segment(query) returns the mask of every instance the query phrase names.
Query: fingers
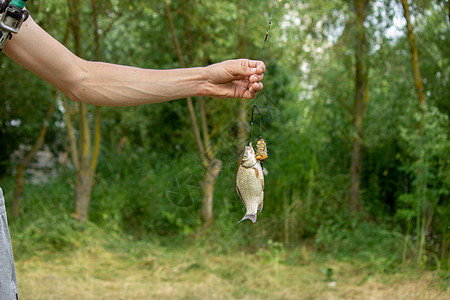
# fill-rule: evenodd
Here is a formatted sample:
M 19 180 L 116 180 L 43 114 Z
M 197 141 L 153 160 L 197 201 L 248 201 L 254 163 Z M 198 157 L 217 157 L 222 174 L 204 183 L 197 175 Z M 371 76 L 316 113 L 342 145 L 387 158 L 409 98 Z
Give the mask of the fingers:
M 256 82 L 258 83 L 249 83 L 247 89 L 244 91 L 243 98 L 251 99 L 256 97 L 258 91 L 261 91 L 263 88 L 263 84 L 260 82 Z
M 252 73 L 261 74 L 265 72 L 266 68 L 264 62 L 257 60 L 242 59 L 246 65 L 250 68 L 251 68 Z
M 252 75 L 249 77 L 249 81 L 252 83 L 263 81 L 261 80 L 264 78 L 264 74 L 259 74 L 261 75 Z
M 256 82 L 258 83 L 253 83 L 249 84 L 249 90 L 251 91 L 255 91 L 257 92 L 262 90 L 263 88 L 263 84 L 260 82 Z
M 228 65 L 227 67 L 229 71 L 231 71 L 232 74 L 236 76 L 243 76 L 260 75 L 264 73 L 266 69 L 264 62 L 256 60 L 242 59 L 236 59 L 238 60 L 233 60 L 227 61 Z

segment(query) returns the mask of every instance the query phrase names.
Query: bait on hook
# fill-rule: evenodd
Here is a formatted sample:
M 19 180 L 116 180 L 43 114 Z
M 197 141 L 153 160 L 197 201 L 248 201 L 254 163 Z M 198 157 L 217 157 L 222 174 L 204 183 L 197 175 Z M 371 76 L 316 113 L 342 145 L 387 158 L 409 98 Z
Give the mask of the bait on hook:
M 265 140 L 261 137 L 260 137 L 256 144 L 256 152 L 255 156 L 257 160 L 261 161 L 261 165 L 265 159 L 268 158 L 267 147 Z

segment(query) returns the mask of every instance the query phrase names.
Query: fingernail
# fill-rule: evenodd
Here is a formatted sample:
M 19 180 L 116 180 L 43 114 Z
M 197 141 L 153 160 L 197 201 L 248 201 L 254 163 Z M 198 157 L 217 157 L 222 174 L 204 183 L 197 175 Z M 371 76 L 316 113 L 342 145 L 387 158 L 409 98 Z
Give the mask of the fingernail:
M 252 68 L 250 71 L 253 73 L 257 72 L 256 71 L 256 68 Z

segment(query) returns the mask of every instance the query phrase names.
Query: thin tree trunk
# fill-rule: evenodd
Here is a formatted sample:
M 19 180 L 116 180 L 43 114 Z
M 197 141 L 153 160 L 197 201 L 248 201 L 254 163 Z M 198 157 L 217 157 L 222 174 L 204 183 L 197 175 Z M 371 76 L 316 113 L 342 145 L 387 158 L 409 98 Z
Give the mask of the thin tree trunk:
M 48 106 L 41 128 L 40 132 L 32 148 L 27 154 L 20 162 L 17 167 L 16 177 L 16 181 L 13 198 L 11 205 L 11 216 L 14 221 L 19 216 L 21 199 L 22 199 L 24 190 L 24 175 L 26 168 L 31 161 L 34 157 L 36 153 L 42 146 L 44 142 L 45 137 L 49 127 L 51 118 L 53 114 L 55 105 L 55 99 L 52 99 Z M 56 98 L 56 91 L 53 97 Z
M 101 138 L 101 108 L 98 106 L 95 107 L 94 122 L 94 146 L 92 154 L 92 156 L 90 164 L 90 168 L 93 176 L 95 175 L 98 162 L 99 152 L 100 154 Z
M 355 0 L 355 11 L 356 15 L 355 30 L 355 74 L 355 90 L 354 113 L 353 123 L 354 135 L 352 143 L 351 164 L 350 170 L 351 176 L 350 203 L 350 207 L 353 212 L 359 212 L 361 209 L 361 200 L 360 183 L 362 155 L 363 125 L 364 114 L 367 108 L 369 99 L 368 84 L 367 44 L 364 23 L 368 2 L 367 0 Z
M 64 116 L 67 134 L 69 139 L 70 148 L 70 152 L 73 166 L 75 170 L 79 170 L 79 164 L 78 151 L 76 139 L 74 130 L 71 119 L 71 109 L 67 100 L 67 97 L 64 95 L 62 95 L 64 110 Z
M 101 110 L 100 106 L 95 106 L 94 121 L 94 143 L 93 148 L 92 155 L 89 168 L 91 173 L 92 185 L 94 184 L 94 179 L 96 172 L 100 150 L 101 142 Z M 98 7 L 97 0 L 91 0 L 91 4 L 93 16 L 93 20 L 94 24 L 93 32 L 95 47 L 95 60 L 100 62 L 101 58 L 100 37 L 98 19 Z
M 222 167 L 222 162 L 218 159 L 214 158 L 210 160 L 210 161 L 205 171 L 204 176 L 202 183 L 202 217 L 206 225 L 212 224 L 213 220 L 213 197 L 215 185 L 217 179 Z
M 201 119 L 201 123 L 203 138 L 203 142 L 205 146 L 205 154 L 208 160 L 208 164 L 210 164 L 211 160 L 215 158 L 214 155 L 211 144 L 209 136 L 209 132 L 207 122 L 206 116 L 205 101 L 204 97 L 200 97 L 199 100 L 200 115 Z
M 79 168 L 76 173 L 75 208 L 75 214 L 79 219 L 80 222 L 84 222 L 88 220 L 88 212 L 90 200 L 90 195 L 93 183 L 93 175 L 90 168 L 90 155 L 91 145 L 89 123 L 87 112 L 87 104 L 83 103 L 79 103 L 80 108 L 79 115 Z
M 218 176 L 221 170 L 222 162 L 216 158 L 211 146 L 208 128 L 204 99 L 202 98 L 199 99 L 201 126 L 203 135 L 203 139 L 198 126 L 194 108 L 191 97 L 187 97 L 187 102 L 191 123 L 199 152 L 205 171 L 202 183 L 202 207 L 201 216 L 207 226 L 213 222 L 213 197 L 215 184 Z M 176 53 L 179 61 L 180 67 L 184 67 L 183 53 L 176 35 L 171 12 L 169 7 L 166 1 L 163 1 L 164 5 Z
M 427 165 L 423 163 L 426 155 L 422 148 L 423 139 L 425 134 L 423 125 L 424 123 L 426 99 L 422 79 L 419 68 L 418 55 L 413 28 L 411 23 L 409 6 L 407 0 L 401 0 L 406 24 L 408 42 L 410 47 L 413 76 L 419 103 L 419 109 L 421 116 L 418 125 L 419 136 L 421 137 L 419 148 L 421 148 L 419 161 L 422 161 L 420 168 L 416 170 L 416 175 L 420 182 L 416 187 L 420 195 L 419 210 L 419 214 L 417 217 L 417 246 L 418 250 L 417 257 L 417 261 L 419 265 L 423 265 L 423 259 L 425 251 L 425 246 L 426 238 L 429 233 L 429 229 L 431 224 L 432 214 L 432 208 L 425 194 L 427 189 L 427 177 L 423 175 L 424 171 L 422 168 Z
M 74 165 L 75 170 L 79 170 L 79 162 L 77 145 L 74 130 L 71 119 L 72 118 L 71 114 L 71 110 L 69 104 L 65 95 L 58 91 L 56 94 L 61 96 L 63 104 L 64 110 L 64 116 L 67 133 L 69 140 L 70 147 L 70 151 L 73 167 Z M 66 27 L 63 42 L 64 46 L 67 42 L 69 35 L 72 31 L 72 25 L 73 21 L 71 17 Z
M 191 97 L 187 97 L 187 104 L 191 122 L 191 125 L 194 133 L 197 146 L 199 151 L 203 166 L 207 167 L 208 163 L 200 133 L 198 127 L 194 108 Z M 176 54 L 179 61 L 180 68 L 185 68 L 184 62 L 183 55 L 178 39 L 176 35 L 172 17 L 170 9 L 166 1 L 163 1 L 166 12 L 167 17 L 169 24 L 169 28 L 172 36 Z
M 205 100 L 202 96 L 199 101 L 201 120 L 202 126 L 203 138 L 206 150 L 206 156 L 208 160 L 208 165 L 206 168 L 202 183 L 202 217 L 204 221 L 206 226 L 212 224 L 213 220 L 213 197 L 215 185 L 218 176 L 221 170 L 222 164 L 221 160 L 217 159 L 213 153 L 208 130 L 206 116 L 205 104 Z
M 79 111 L 78 116 L 79 135 L 78 146 L 78 167 L 76 170 L 75 205 L 75 215 L 79 220 L 81 222 L 85 222 L 88 218 L 88 211 L 90 199 L 90 193 L 92 185 L 92 179 L 90 169 L 90 154 L 91 148 L 90 133 L 87 103 L 77 103 Z M 81 56 L 82 49 L 81 45 L 80 22 L 79 10 L 80 10 L 80 0 L 68 0 L 69 4 L 74 45 L 74 51 L 77 56 Z
M 406 21 L 407 34 L 408 42 L 410 47 L 412 67 L 415 85 L 420 107 L 423 107 L 426 103 L 426 98 L 424 93 L 424 89 L 420 72 L 419 68 L 417 47 L 416 46 L 415 38 L 412 26 L 410 19 L 410 13 L 409 6 L 406 0 L 401 0 L 401 5 L 402 3 L 404 13 L 404 17 Z
M 79 131 L 78 149 L 77 149 L 72 126 L 67 126 L 71 143 L 72 155 L 76 172 L 75 203 L 75 212 L 74 216 L 78 218 L 80 222 L 84 222 L 88 220 L 89 208 L 96 169 L 100 150 L 101 138 L 100 122 L 101 116 L 99 107 L 95 107 L 94 126 L 94 146 L 91 145 L 91 131 L 89 126 L 88 105 L 85 103 L 78 103 L 79 111 L 78 115 Z M 75 54 L 81 56 L 82 49 L 81 46 L 80 21 L 79 12 L 80 4 L 79 0 L 68 1 L 70 10 L 72 30 L 74 41 Z M 100 38 L 99 33 L 97 1 L 91 0 L 91 4 L 93 16 L 93 33 L 95 48 L 95 60 L 100 60 Z M 70 117 L 69 106 L 66 104 L 66 110 L 69 118 L 66 117 L 66 122 L 70 122 Z

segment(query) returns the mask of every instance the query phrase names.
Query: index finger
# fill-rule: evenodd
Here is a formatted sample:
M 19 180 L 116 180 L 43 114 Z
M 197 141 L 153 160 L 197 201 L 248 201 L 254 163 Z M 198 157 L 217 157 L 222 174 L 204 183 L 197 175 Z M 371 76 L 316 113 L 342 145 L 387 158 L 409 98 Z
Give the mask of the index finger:
M 259 75 L 260 74 L 266 71 L 266 67 L 263 61 L 257 60 L 248 60 L 248 66 L 251 68 L 255 68 Z M 261 72 L 258 72 L 259 71 Z
M 252 73 L 261 74 L 265 72 L 266 68 L 265 63 L 259 60 L 240 59 L 239 59 L 241 66 L 244 66 L 249 68 Z

